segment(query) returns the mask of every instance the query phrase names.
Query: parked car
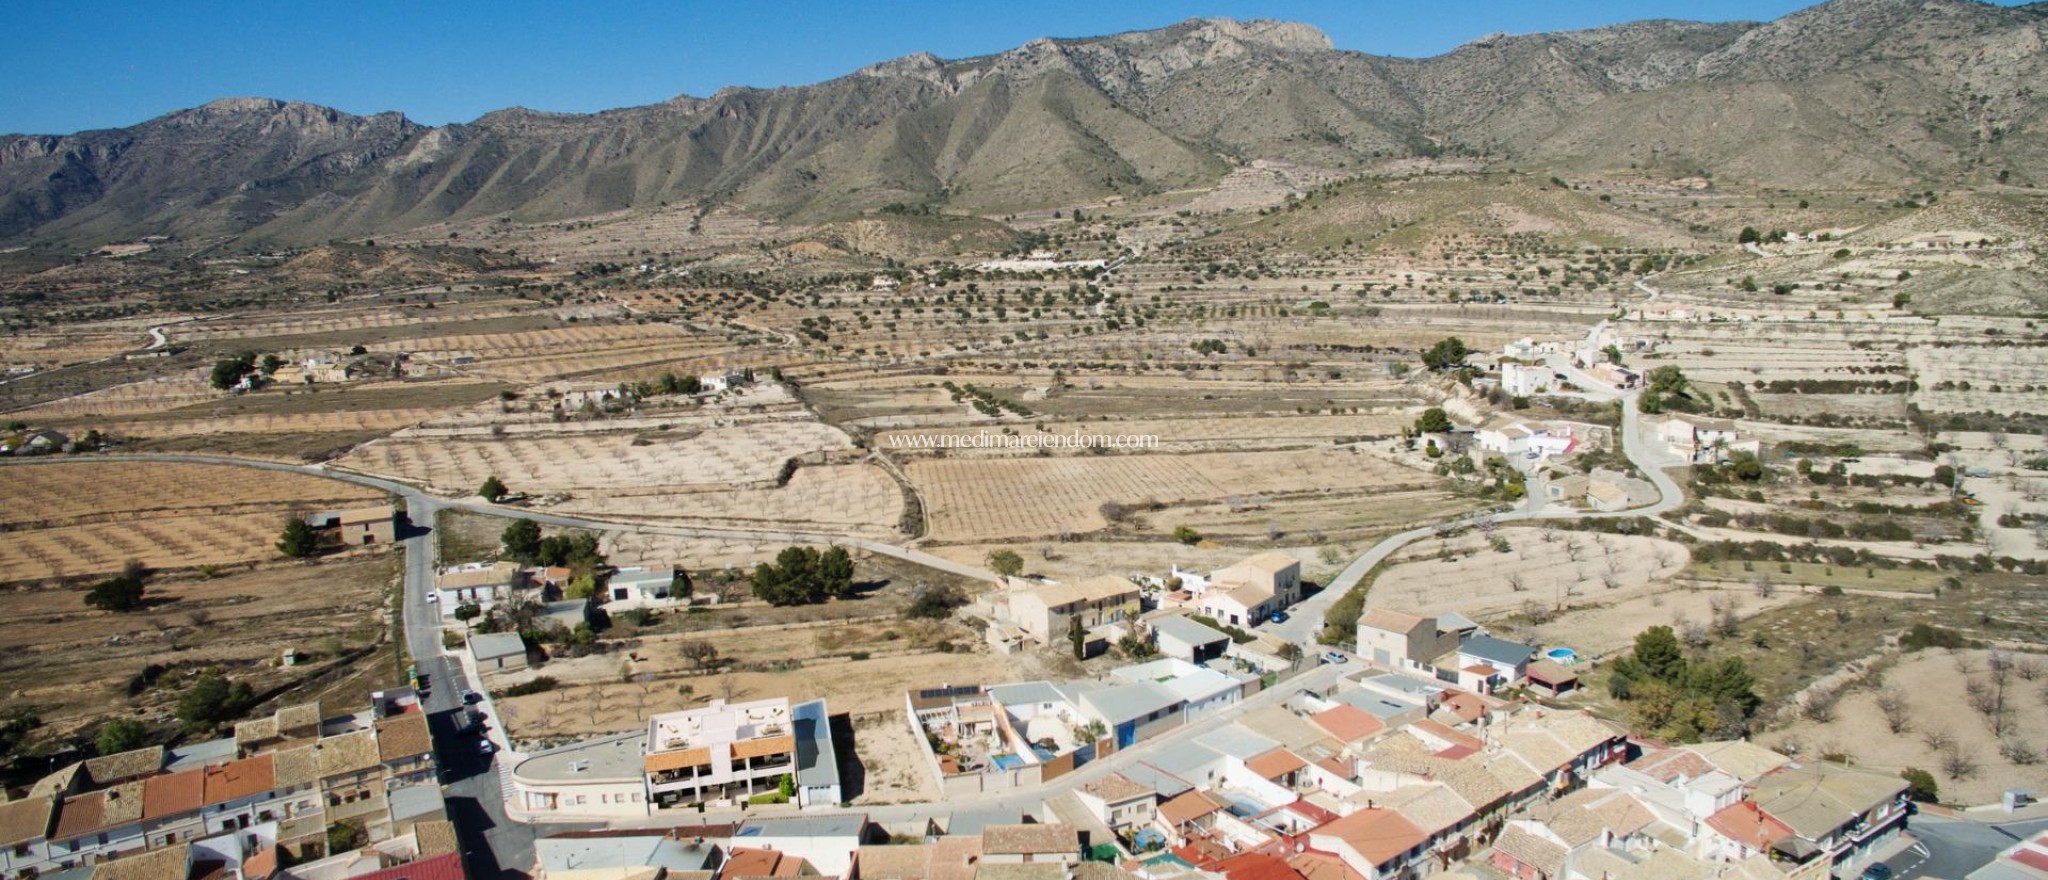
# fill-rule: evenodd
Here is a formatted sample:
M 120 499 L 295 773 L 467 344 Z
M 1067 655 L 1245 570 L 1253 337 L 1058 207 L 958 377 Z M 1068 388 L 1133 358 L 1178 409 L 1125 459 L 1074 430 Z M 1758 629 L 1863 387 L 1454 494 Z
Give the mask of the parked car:
M 1887 864 L 1880 862 L 1866 867 L 1860 875 L 1861 880 L 1890 880 L 1894 875 L 1893 869 Z
M 1335 664 L 1342 664 L 1348 662 L 1348 656 L 1342 652 L 1332 651 L 1328 651 L 1323 656 L 1324 663 Z
M 459 691 L 458 695 L 462 703 L 469 705 L 473 705 L 479 703 L 483 700 L 483 696 L 479 693 L 465 688 Z
M 1269 618 L 1272 622 L 1283 623 L 1288 620 L 1288 615 L 1283 611 L 1273 611 Z
M 439 603 L 439 596 L 438 592 L 427 592 L 425 601 L 429 603 Z
M 479 739 L 477 748 L 479 753 L 485 755 L 492 755 L 496 750 L 496 745 L 488 738 Z

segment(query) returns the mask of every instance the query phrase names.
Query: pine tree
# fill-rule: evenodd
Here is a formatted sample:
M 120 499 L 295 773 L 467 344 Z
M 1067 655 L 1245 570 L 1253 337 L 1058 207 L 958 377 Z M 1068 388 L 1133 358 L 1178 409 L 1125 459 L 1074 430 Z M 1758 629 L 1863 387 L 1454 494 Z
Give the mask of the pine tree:
M 287 557 L 301 559 L 313 556 L 318 551 L 318 533 L 303 518 L 292 517 L 286 523 L 281 536 L 276 545 L 278 550 Z

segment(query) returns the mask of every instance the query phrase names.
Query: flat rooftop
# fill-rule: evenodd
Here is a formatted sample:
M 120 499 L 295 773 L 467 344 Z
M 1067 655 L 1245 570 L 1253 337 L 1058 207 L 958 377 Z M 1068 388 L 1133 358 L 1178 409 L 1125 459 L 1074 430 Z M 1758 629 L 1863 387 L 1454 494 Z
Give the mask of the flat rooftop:
M 536 753 L 514 766 L 513 775 L 538 782 L 636 780 L 643 776 L 643 756 L 646 738 L 644 733 L 634 733 L 584 742 Z

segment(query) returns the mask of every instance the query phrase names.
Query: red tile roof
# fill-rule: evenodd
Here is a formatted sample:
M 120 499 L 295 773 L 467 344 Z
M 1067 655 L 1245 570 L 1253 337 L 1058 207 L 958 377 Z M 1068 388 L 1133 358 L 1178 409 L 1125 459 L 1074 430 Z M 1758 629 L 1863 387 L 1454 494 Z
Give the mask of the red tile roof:
M 1759 851 L 1768 849 L 1774 842 L 1793 836 L 1793 830 L 1784 823 L 1764 812 L 1754 801 L 1739 801 L 1715 813 L 1706 820 L 1707 825 L 1727 838 Z
M 204 768 L 203 801 L 208 804 L 220 804 L 276 789 L 274 774 L 274 757 L 271 753 Z
M 1224 859 L 1211 866 L 1210 870 L 1223 874 L 1231 880 L 1306 880 L 1301 873 L 1279 857 L 1257 852 L 1251 852 Z
M 1309 850 L 1290 857 L 1288 863 L 1309 880 L 1366 880 L 1363 876 L 1349 866 L 1336 855 L 1315 850 Z
M 1366 808 L 1315 830 L 1314 835 L 1341 839 L 1373 865 L 1384 865 L 1426 841 L 1429 835 L 1396 811 L 1379 808 Z
M 1354 742 L 1383 731 L 1386 727 L 1379 719 L 1361 709 L 1348 704 L 1341 704 L 1335 707 L 1312 716 L 1310 720 L 1339 739 L 1348 742 Z
M 1275 780 L 1305 768 L 1308 764 L 1303 759 L 1284 748 L 1277 748 L 1256 756 L 1246 762 L 1246 768 L 1263 779 Z
M 1220 803 L 1199 790 L 1191 790 L 1163 803 L 1157 810 L 1166 819 L 1169 825 L 1177 827 L 1223 809 Z
M 351 880 L 468 880 L 459 853 L 450 853 L 421 860 L 355 877 Z
M 202 770 L 195 769 L 172 774 L 150 777 L 144 780 L 144 817 L 148 819 L 161 818 L 198 810 L 204 802 L 205 780 Z

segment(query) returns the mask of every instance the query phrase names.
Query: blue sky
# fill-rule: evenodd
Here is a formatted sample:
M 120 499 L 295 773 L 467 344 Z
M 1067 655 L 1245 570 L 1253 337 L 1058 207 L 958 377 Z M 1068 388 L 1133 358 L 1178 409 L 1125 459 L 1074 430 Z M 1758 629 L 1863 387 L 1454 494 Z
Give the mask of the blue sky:
M 0 132 L 58 133 L 124 125 L 224 96 L 256 95 L 310 101 L 361 114 L 396 109 L 425 124 L 465 121 L 505 105 L 580 112 L 655 102 L 678 94 L 707 95 L 726 85 L 785 86 L 828 79 L 869 63 L 921 50 L 952 58 L 999 51 L 1038 36 L 1081 36 L 1160 26 L 1194 16 L 1292 19 L 1318 25 L 1343 49 L 1408 56 L 1433 55 L 1487 33 L 1579 28 L 1641 18 L 1768 19 L 1808 4 L 1802 0 L 1429 0 L 1302 0 L 1298 2 L 1107 0 L 832 2 L 813 0 L 678 2 L 523 0 L 364 0 L 343 4 L 242 0 L 6 0 L 0 3 L 0 31 L 14 35 L 0 58 Z

